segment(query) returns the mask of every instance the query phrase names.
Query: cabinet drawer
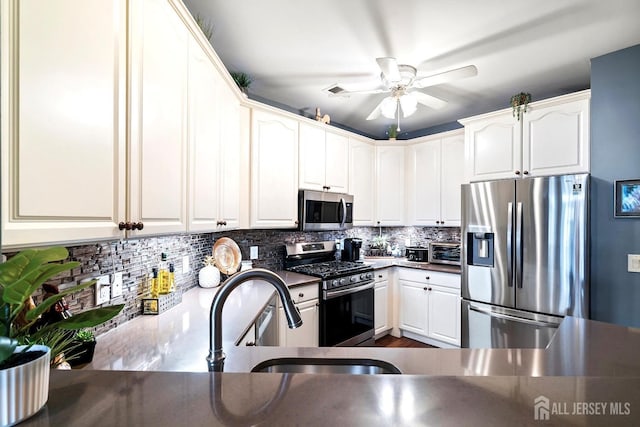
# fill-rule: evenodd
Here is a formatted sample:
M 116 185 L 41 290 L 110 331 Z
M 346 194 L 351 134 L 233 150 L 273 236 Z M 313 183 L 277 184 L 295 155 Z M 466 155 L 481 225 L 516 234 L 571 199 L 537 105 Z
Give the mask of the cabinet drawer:
M 318 299 L 319 295 L 319 283 L 315 281 L 315 283 L 293 287 L 289 289 L 292 298 L 295 303 L 299 303 L 307 301 L 314 299 Z
M 461 280 L 460 275 L 451 273 L 446 273 L 435 271 L 406 268 L 399 268 L 399 279 L 404 280 L 428 284 L 444 286 L 459 289 Z
M 389 272 L 389 268 L 383 268 L 385 269 L 375 270 L 374 273 L 374 282 L 380 282 L 388 280 Z

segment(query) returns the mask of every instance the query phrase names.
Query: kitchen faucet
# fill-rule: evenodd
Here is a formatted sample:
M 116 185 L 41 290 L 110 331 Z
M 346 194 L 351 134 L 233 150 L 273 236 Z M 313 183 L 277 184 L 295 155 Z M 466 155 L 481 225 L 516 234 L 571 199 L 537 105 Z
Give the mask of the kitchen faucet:
M 267 282 L 275 287 L 282 302 L 285 314 L 288 322 L 289 328 L 293 329 L 299 327 L 303 323 L 298 310 L 295 306 L 292 300 L 288 289 L 285 282 L 278 276 L 274 273 L 268 270 L 259 268 L 254 268 L 243 272 L 237 273 L 224 282 L 220 289 L 215 295 L 212 302 L 210 312 L 210 341 L 209 354 L 206 358 L 209 372 L 222 372 L 224 363 L 225 355 L 222 348 L 222 312 L 225 301 L 231 292 L 237 287 L 243 283 L 252 280 L 262 280 Z

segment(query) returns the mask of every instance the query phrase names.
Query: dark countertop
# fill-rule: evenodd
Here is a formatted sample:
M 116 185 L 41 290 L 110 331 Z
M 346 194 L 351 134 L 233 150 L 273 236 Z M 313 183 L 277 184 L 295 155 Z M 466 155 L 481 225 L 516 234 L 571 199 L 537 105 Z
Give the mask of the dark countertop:
M 543 425 L 640 425 L 640 330 L 567 316 L 547 349 L 410 349 L 369 347 L 331 348 L 231 347 L 225 339 L 225 373 L 92 370 L 52 371 L 48 404 L 41 412 L 21 425 L 63 425 L 67 426 L 138 425 L 298 425 L 540 425 L 534 418 L 535 399 L 542 396 L 550 400 L 550 420 Z M 288 356 L 370 358 L 387 361 L 398 367 L 404 375 L 378 375 L 282 374 L 248 373 L 252 367 L 267 359 Z M 247 287 L 247 293 L 255 294 L 259 288 L 263 299 L 268 295 L 268 288 L 255 284 Z M 290 276 L 286 281 L 292 285 L 309 279 Z M 601 410 L 605 415 L 582 415 L 575 412 Z M 238 300 L 247 301 L 247 297 L 239 293 Z
M 360 376 L 320 374 L 224 374 L 164 372 L 70 371 L 52 371 L 49 401 L 43 410 L 21 425 L 28 426 L 174 426 L 178 425 L 193 426 L 218 425 L 232 426 L 263 425 L 292 426 L 364 426 L 419 425 L 457 426 L 594 425 L 638 425 L 640 421 L 640 378 L 487 376 L 483 377 L 444 377 L 401 375 Z M 534 419 L 534 401 L 540 397 L 549 399 L 550 419 L 543 423 Z M 603 410 L 604 415 L 578 415 L 575 410 Z M 628 415 L 612 415 L 612 411 L 627 414 Z
M 229 348 L 224 373 L 111 371 L 82 370 L 78 371 L 52 371 L 49 400 L 45 409 L 22 425 L 102 426 L 107 425 L 247 425 L 261 423 L 268 425 L 511 425 L 539 425 L 534 418 L 534 400 L 542 395 L 550 400 L 550 421 L 543 425 L 640 425 L 640 330 L 593 321 L 567 317 L 547 349 L 444 349 L 328 348 L 290 349 L 277 347 Z M 245 369 L 263 360 L 266 356 L 279 357 L 292 354 L 314 357 L 371 357 L 394 362 L 406 375 L 357 375 L 232 373 L 244 363 Z M 580 415 L 574 411 L 604 411 L 604 415 Z
M 448 273 L 461 274 L 461 267 L 457 266 L 441 264 L 433 264 L 425 262 L 420 262 L 410 261 L 403 257 L 365 257 L 363 262 L 372 265 L 374 269 L 381 269 L 396 266 L 413 268 L 418 269 L 443 272 Z

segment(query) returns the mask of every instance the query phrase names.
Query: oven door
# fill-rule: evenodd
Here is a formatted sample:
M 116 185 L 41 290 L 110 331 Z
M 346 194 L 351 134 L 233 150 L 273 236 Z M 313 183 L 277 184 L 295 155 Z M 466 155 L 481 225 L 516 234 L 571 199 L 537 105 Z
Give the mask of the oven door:
M 353 288 L 323 291 L 320 307 L 320 335 L 319 340 L 320 346 L 348 346 L 369 345 L 373 344 L 374 326 L 374 284 L 372 283 L 360 284 Z

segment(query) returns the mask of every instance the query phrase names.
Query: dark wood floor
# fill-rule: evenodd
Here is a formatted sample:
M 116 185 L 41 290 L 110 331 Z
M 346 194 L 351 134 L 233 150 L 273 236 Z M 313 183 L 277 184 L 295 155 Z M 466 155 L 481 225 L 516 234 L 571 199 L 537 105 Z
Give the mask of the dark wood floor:
M 378 347 L 393 347 L 400 348 L 398 347 L 407 348 L 436 348 L 432 346 L 405 337 L 397 338 L 391 335 L 387 335 L 375 341 L 375 345 Z

